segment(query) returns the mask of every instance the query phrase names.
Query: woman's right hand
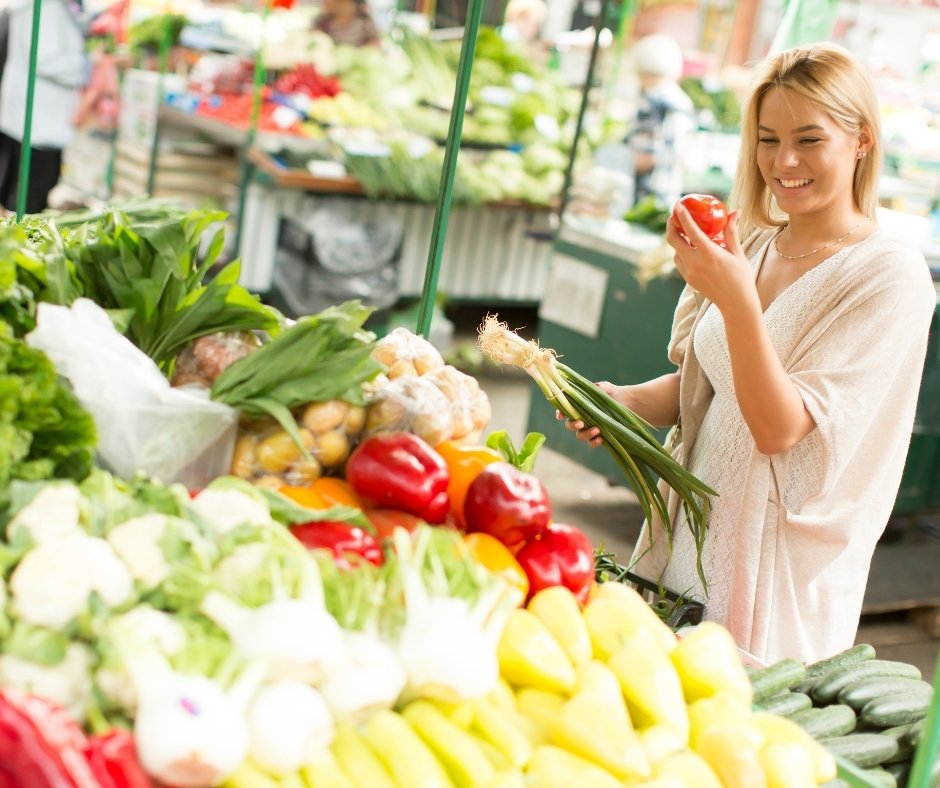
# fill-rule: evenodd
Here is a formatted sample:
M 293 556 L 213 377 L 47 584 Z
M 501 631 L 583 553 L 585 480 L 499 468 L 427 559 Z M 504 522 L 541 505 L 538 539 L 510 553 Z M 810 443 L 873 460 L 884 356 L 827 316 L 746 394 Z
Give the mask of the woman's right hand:
M 603 445 L 603 440 L 600 436 L 599 427 L 586 425 L 582 420 L 570 420 L 560 411 L 556 410 L 556 420 L 564 421 L 567 429 L 575 433 L 577 438 L 593 447 L 597 447 Z M 626 400 L 626 392 L 629 387 L 625 386 L 617 386 L 606 381 L 602 381 L 595 384 L 600 389 L 613 398 L 628 406 Z

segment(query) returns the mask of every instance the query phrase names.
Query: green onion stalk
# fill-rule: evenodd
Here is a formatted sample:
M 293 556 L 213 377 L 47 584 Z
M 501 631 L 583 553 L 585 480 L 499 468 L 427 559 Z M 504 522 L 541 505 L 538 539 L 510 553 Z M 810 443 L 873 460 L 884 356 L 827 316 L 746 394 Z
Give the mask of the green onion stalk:
M 478 331 L 478 344 L 486 356 L 496 363 L 521 368 L 534 380 L 549 402 L 569 420 L 582 421 L 586 427 L 597 427 L 605 445 L 638 498 L 648 522 L 652 522 L 654 513 L 661 523 L 671 550 L 675 526 L 656 478 L 662 479 L 680 498 L 685 521 L 695 539 L 698 575 L 707 588 L 702 565 L 702 556 L 711 496 L 718 494 L 679 464 L 657 440 L 647 422 L 574 370 L 558 360 L 553 350 L 540 347 L 537 342 L 525 340 L 494 316 L 487 316 Z

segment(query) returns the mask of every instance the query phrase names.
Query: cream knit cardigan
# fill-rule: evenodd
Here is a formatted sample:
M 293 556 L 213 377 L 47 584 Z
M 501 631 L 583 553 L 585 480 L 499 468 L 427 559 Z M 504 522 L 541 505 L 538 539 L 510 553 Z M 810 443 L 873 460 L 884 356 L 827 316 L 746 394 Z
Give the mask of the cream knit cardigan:
M 937 299 L 923 254 L 880 228 L 846 255 L 821 284 L 822 294 L 783 362 L 791 381 L 799 390 L 823 440 L 823 466 L 816 490 L 796 511 L 787 511 L 782 495 L 790 469 L 790 451 L 768 456 L 752 448 L 749 461 L 741 470 L 747 480 L 734 527 L 736 537 L 728 613 L 725 622 L 739 646 L 768 663 L 787 656 L 813 661 L 836 653 L 854 642 L 872 555 L 893 508 L 910 440 L 930 325 Z M 714 393 L 695 356 L 691 337 L 709 302 L 687 286 L 678 301 L 668 355 L 680 370 L 680 421 L 666 442 L 680 464 L 688 457 Z M 633 558 L 636 572 L 646 577 L 660 578 L 670 554 L 659 521 L 651 529 L 645 524 Z M 775 230 L 764 230 L 749 239 L 744 248 L 756 268 Z M 678 523 L 678 498 L 670 493 L 668 500 L 674 523 Z

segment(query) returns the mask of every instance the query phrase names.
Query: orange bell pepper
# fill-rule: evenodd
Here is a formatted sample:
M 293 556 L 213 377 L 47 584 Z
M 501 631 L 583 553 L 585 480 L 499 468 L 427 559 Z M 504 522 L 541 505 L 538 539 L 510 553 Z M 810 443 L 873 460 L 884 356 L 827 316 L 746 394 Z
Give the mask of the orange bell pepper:
M 464 541 L 471 555 L 492 573 L 501 578 L 510 585 L 521 590 L 523 600 L 528 596 L 529 586 L 529 581 L 525 572 L 510 550 L 493 536 L 478 532 L 465 535 Z
M 362 509 L 364 505 L 347 481 L 338 478 L 328 477 L 319 478 L 310 486 L 284 486 L 278 489 L 283 494 L 302 506 L 312 509 L 324 510 L 337 506 L 347 506 Z
M 470 484 L 486 466 L 504 460 L 497 451 L 484 446 L 465 446 L 452 441 L 447 441 L 434 448 L 442 456 L 450 472 L 450 480 L 447 492 L 450 503 L 450 517 L 459 530 L 465 530 L 466 524 L 464 517 L 464 504 Z

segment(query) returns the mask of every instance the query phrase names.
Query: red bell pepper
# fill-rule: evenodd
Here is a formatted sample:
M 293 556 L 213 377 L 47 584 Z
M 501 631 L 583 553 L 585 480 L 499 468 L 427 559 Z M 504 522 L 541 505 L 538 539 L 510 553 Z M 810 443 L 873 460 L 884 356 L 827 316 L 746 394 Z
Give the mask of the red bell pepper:
M 564 586 L 571 590 L 581 604 L 585 603 L 594 581 L 594 554 L 592 542 L 583 532 L 571 526 L 552 522 L 537 539 L 528 542 L 517 554 L 516 558 L 528 577 L 530 598 L 544 588 L 552 586 Z
M 25 694 L 12 689 L 4 689 L 0 696 L 0 786 L 5 784 L 31 788 L 102 788 L 85 757 L 86 737 L 82 731 L 63 709 L 41 698 Z
M 348 523 L 332 521 L 306 523 L 291 527 L 291 532 L 307 549 L 325 549 L 331 551 L 336 561 L 341 567 L 346 568 L 350 566 L 349 555 L 359 556 L 377 567 L 384 564 L 384 554 L 376 538 L 363 529 Z
M 86 757 L 91 768 L 102 788 L 153 788 L 153 783 L 144 770 L 138 759 L 133 736 L 128 730 L 113 730 L 105 734 L 91 737 L 86 748 Z
M 510 548 L 515 548 L 537 537 L 550 522 L 552 509 L 548 494 L 541 482 L 536 476 L 519 470 L 508 463 L 500 462 L 488 465 L 480 472 L 469 486 L 464 505 L 464 515 L 469 532 L 479 531 L 494 536 Z
M 445 520 L 449 507 L 447 492 L 450 474 L 443 458 L 423 439 L 411 433 L 399 432 L 372 435 L 361 442 L 351 454 L 346 465 L 346 479 L 365 503 L 374 507 L 400 510 L 414 515 L 431 524 L 439 524 Z

